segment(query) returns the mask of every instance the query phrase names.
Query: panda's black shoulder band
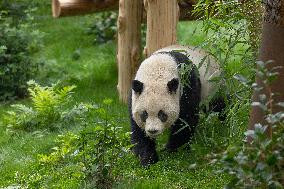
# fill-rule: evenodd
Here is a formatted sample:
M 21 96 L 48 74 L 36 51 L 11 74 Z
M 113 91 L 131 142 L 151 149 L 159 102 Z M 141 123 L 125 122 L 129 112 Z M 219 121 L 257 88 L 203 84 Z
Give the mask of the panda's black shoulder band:
M 179 68 L 180 66 L 180 65 L 184 64 L 189 65 L 187 64 L 192 64 L 192 62 L 189 58 L 188 56 L 187 56 L 183 53 L 181 53 L 185 51 L 178 51 L 172 50 L 174 51 L 162 51 L 157 53 L 163 54 L 167 54 L 173 58 L 174 58 L 174 59 L 176 62 Z

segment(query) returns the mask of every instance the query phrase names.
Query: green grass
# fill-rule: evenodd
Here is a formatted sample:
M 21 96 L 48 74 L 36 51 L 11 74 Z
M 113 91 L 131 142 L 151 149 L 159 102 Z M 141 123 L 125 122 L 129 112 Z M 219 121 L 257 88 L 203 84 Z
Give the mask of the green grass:
M 144 169 L 139 166 L 139 161 L 131 157 L 123 161 L 126 162 L 131 162 L 130 165 L 126 165 L 127 168 L 121 167 L 120 171 L 120 175 L 124 179 L 115 188 L 181 188 L 221 188 L 229 178 L 225 175 L 215 174 L 213 168 L 208 166 L 203 153 L 194 154 L 194 151 L 190 151 L 185 149 L 182 149 L 177 152 L 173 153 L 169 153 L 160 149 L 159 148 L 160 161 L 154 165 L 147 169 Z M 191 165 L 197 163 L 196 167 Z
M 126 116 L 126 106 L 119 103 L 116 90 L 116 78 L 115 47 L 114 43 L 94 46 L 92 43 L 92 36 L 86 36 L 84 32 L 88 21 L 92 20 L 92 16 L 57 19 L 53 19 L 48 14 L 37 18 L 39 30 L 44 33 L 44 46 L 40 52 L 34 58 L 38 60 L 44 60 L 47 65 L 43 67 L 37 80 L 44 84 L 55 82 L 60 79 L 64 83 L 77 85 L 73 102 L 100 102 L 106 97 L 114 99 L 116 102 L 112 109 L 119 114 L 124 114 L 121 118 Z M 7 135 L 5 126 L 1 124 L 0 131 L 0 187 L 13 184 L 16 172 L 27 173 L 29 170 L 29 165 L 36 160 L 36 155 L 40 153 L 48 153 L 55 144 L 54 140 L 60 132 L 54 132 L 43 131 L 43 137 L 37 133 L 20 133 L 16 136 Z M 9 104 L 0 106 L 0 115 L 2 120 L 6 110 L 9 110 Z M 76 49 L 80 49 L 80 57 L 77 61 L 71 58 Z M 14 103 L 20 103 L 24 102 L 29 105 L 29 100 L 25 100 Z M 75 130 L 79 128 L 69 128 Z
M 40 52 L 33 57 L 37 60 L 44 60 L 44 65 L 37 80 L 41 83 L 48 84 L 60 80 L 64 83 L 69 84 L 76 84 L 76 88 L 73 102 L 95 102 L 99 103 L 105 98 L 112 98 L 114 102 L 110 113 L 118 115 L 122 120 L 121 124 L 127 132 L 129 129 L 127 106 L 119 102 L 116 88 L 117 82 L 116 47 L 115 42 L 99 45 L 93 45 L 93 41 L 92 37 L 85 34 L 86 26 L 93 21 L 93 16 L 83 16 L 54 19 L 49 15 L 49 8 L 40 7 L 39 11 L 42 15 L 36 19 L 40 31 L 44 32 L 44 46 Z M 198 189 L 207 188 L 222 188 L 229 178 L 225 175 L 216 174 L 213 167 L 208 165 L 207 153 L 211 152 L 212 146 L 200 140 L 202 134 L 198 134 L 192 146 L 192 150 L 182 149 L 175 153 L 168 153 L 162 149 L 166 139 L 166 135 L 159 140 L 158 149 L 160 156 L 160 161 L 156 164 L 146 169 L 141 167 L 138 160 L 133 154 L 129 154 L 122 159 L 120 163 L 114 170 L 116 181 L 114 188 L 133 188 L 137 189 L 148 188 L 158 189 L 159 188 L 194 188 Z M 27 133 L 23 132 L 13 136 L 7 134 L 5 126 L 1 125 L 0 130 L 0 187 L 7 186 L 13 184 L 16 173 L 28 173 L 30 169 L 30 165 L 35 161 L 38 153 L 49 153 L 55 144 L 54 141 L 58 134 L 66 132 L 66 130 L 61 130 L 57 132 L 42 131 L 40 136 L 37 132 L 33 133 Z M 181 22 L 178 28 L 178 36 L 181 44 L 186 44 L 197 45 L 207 36 L 197 32 L 193 37 L 192 34 L 196 26 L 200 28 L 200 22 Z M 0 105 L 0 118 L 2 119 L 5 111 L 9 110 L 9 105 Z M 208 135 L 213 130 L 204 127 L 198 131 Z M 79 51 L 79 59 L 75 60 L 73 56 L 76 51 Z M 193 163 L 197 163 L 197 167 L 191 168 Z M 72 131 L 78 130 L 78 128 L 68 128 Z M 28 99 L 21 102 L 29 104 Z M 220 136 L 216 134 L 216 139 Z

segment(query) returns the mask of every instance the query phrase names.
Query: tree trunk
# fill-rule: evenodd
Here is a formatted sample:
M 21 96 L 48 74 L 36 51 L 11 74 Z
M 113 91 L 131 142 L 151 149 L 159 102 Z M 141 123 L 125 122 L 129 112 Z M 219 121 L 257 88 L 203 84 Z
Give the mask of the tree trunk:
M 147 12 L 147 29 L 146 46 L 144 49 L 144 53 L 146 57 L 147 57 L 160 48 L 175 44 L 177 40 L 177 27 L 179 12 L 177 0 L 144 0 L 144 5 Z
M 118 29 L 118 52 L 117 56 L 118 64 L 118 71 L 119 75 L 117 88 L 119 93 L 120 100 L 123 102 L 127 102 L 128 94 L 129 90 L 131 86 L 131 81 L 138 68 L 141 55 L 141 31 L 142 9 L 142 0 L 120 0 L 119 3 Z
M 95 12 L 99 12 L 109 10 L 117 10 L 119 1 L 117 0 L 52 0 L 52 7 L 53 17 L 59 17 L 73 15 L 79 15 L 91 13 Z
M 273 60 L 274 62 L 266 67 L 270 69 L 277 66 L 283 66 L 282 68 L 278 70 L 279 74 L 276 80 L 269 86 L 258 92 L 254 90 L 252 101 L 259 101 L 259 94 L 266 94 L 268 98 L 271 93 L 273 93 L 276 95 L 272 98 L 273 100 L 272 109 L 274 113 L 284 109 L 274 104 L 280 102 L 284 102 L 284 86 L 283 88 L 284 79 L 284 0 L 267 0 L 264 2 L 265 6 L 265 12 L 263 24 L 262 36 L 262 40 L 260 49 L 259 60 L 264 62 L 269 60 Z M 267 124 L 264 118 L 264 112 L 258 107 L 253 107 L 250 116 L 249 129 L 254 129 L 254 125 L 257 123 Z M 264 87 L 262 80 L 257 77 L 256 80 L 257 84 Z M 272 138 L 272 129 L 270 126 L 267 131 L 267 135 Z

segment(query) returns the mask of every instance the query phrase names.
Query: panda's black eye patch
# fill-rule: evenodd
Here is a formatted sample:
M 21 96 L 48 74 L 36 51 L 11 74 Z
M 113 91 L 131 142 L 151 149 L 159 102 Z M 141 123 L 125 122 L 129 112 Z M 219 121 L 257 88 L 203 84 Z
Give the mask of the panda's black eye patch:
M 166 122 L 168 118 L 168 116 L 164 111 L 160 110 L 158 113 L 158 117 L 162 122 Z
M 147 111 L 143 111 L 140 115 L 141 120 L 144 122 L 146 122 L 146 121 L 148 117 L 148 115 Z

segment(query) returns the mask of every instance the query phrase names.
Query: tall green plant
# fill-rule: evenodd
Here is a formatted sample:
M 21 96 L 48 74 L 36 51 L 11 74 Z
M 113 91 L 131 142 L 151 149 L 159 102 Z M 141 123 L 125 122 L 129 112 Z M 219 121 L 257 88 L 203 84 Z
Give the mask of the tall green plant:
M 206 33 L 209 34 L 208 38 L 206 41 L 205 45 L 211 47 L 214 53 L 226 52 L 223 58 L 227 58 L 230 55 L 234 54 L 240 56 L 251 56 L 251 54 L 255 57 L 259 44 L 261 27 L 262 9 L 261 1 L 257 0 L 237 1 L 224 0 L 222 1 L 204 0 L 200 0 L 195 7 L 193 13 L 197 15 L 200 15 L 203 22 L 203 28 Z M 250 52 L 250 54 L 242 55 L 236 53 L 239 51 L 231 51 L 238 47 L 238 45 L 246 45 L 246 51 Z
M 194 14 L 198 15 L 202 15 L 201 18 L 203 21 L 203 29 L 206 33 L 208 37 L 200 46 L 204 46 L 216 57 L 224 71 L 223 76 L 226 81 L 232 82 L 231 78 L 236 73 L 232 73 L 231 68 L 235 64 L 242 67 L 239 71 L 248 70 L 248 67 L 253 68 L 256 59 L 258 46 L 259 46 L 261 22 L 261 2 L 258 0 L 250 0 L 242 2 L 238 1 L 222 0 L 224 1 L 202 0 L 197 3 L 194 10 Z M 251 11 L 251 7 L 259 11 Z M 229 86 L 234 86 L 234 83 L 229 83 Z
M 265 116 L 266 124 L 257 123 L 254 127 L 254 130 L 249 130 L 245 132 L 245 136 L 253 139 L 251 144 L 244 143 L 237 145 L 231 145 L 226 151 L 221 154 L 213 154 L 214 158 L 212 162 L 218 164 L 220 168 L 219 172 L 225 172 L 232 176 L 231 182 L 227 186 L 226 188 L 243 188 L 276 189 L 280 189 L 284 188 L 284 171 L 283 173 L 284 165 L 284 124 L 283 120 L 284 114 L 282 111 L 276 112 L 272 111 L 272 104 L 279 106 L 284 107 L 284 102 L 280 102 L 276 104 L 273 100 L 273 96 L 277 94 L 269 93 L 271 94 L 260 94 L 259 98 L 260 102 L 252 102 L 252 106 L 257 106 L 265 112 Z M 262 80 L 266 88 L 269 88 L 270 84 L 274 81 L 277 76 L 279 68 L 275 68 L 270 71 L 265 67 L 272 61 L 265 62 L 257 61 L 258 69 L 257 74 Z M 251 85 L 244 80 L 241 81 L 247 86 L 251 87 L 255 90 L 261 90 L 262 87 L 254 83 Z M 270 125 L 273 129 L 273 137 L 271 138 L 267 137 L 266 130 Z
M 226 126 L 224 129 L 224 133 L 233 141 L 240 138 L 243 132 L 246 128 L 247 119 L 249 110 L 250 99 L 252 91 L 246 88 L 234 79 L 239 77 L 240 74 L 245 75 L 249 80 L 253 80 L 254 74 L 250 70 L 254 68 L 259 44 L 260 35 L 261 7 L 261 3 L 259 0 L 237 1 L 224 0 L 220 1 L 208 0 L 199 0 L 194 9 L 194 14 L 199 15 L 203 21 L 202 28 L 207 35 L 207 39 L 202 43 L 200 45 L 208 50 L 219 62 L 223 72 L 219 78 L 220 82 L 224 84 L 224 88 L 225 96 L 229 94 L 231 103 L 227 106 L 226 117 Z M 253 11 L 250 9 L 254 7 Z

